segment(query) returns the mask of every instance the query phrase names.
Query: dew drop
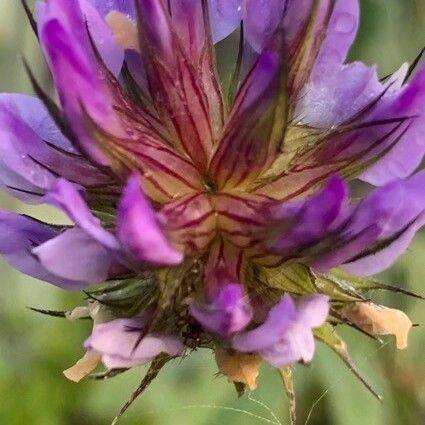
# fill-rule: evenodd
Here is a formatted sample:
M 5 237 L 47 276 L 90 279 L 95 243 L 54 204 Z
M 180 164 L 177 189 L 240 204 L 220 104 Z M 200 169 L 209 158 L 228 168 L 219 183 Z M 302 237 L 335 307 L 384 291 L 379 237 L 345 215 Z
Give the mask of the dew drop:
M 347 13 L 341 13 L 336 17 L 336 21 L 334 25 L 334 30 L 339 33 L 342 33 L 347 34 L 351 33 L 355 30 L 356 26 L 356 21 L 355 17 L 351 14 Z

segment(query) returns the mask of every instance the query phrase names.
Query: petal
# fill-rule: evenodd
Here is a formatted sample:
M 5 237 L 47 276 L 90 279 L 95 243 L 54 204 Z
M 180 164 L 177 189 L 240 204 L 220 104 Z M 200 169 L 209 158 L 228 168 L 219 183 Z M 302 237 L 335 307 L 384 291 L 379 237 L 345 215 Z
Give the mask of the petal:
M 196 255 L 208 247 L 215 235 L 216 226 L 217 222 L 214 208 L 208 196 L 201 193 L 182 197 L 176 201 L 167 203 L 159 212 L 159 216 L 162 222 L 167 223 L 167 234 L 169 238 L 173 242 L 188 255 Z
M 287 6 L 286 1 L 278 0 L 265 0 L 261 1 L 255 0 L 244 0 L 244 5 L 243 16 L 246 27 L 246 37 L 251 46 L 258 52 L 262 51 L 265 45 L 270 39 L 278 28 L 283 22 L 284 12 Z
M 220 335 L 227 336 L 240 331 L 248 325 L 252 318 L 252 310 L 240 284 L 226 284 L 220 288 L 218 294 L 211 304 L 205 306 L 193 304 L 190 307 L 190 314 L 205 328 Z
M 420 165 L 425 153 L 425 116 L 423 112 L 423 107 L 425 100 L 425 67 L 424 65 L 413 79 L 399 94 L 389 106 L 389 114 L 395 117 L 409 115 L 414 117 L 409 127 L 403 136 L 391 150 L 371 168 L 362 175 L 362 179 L 377 186 L 381 186 L 394 180 L 407 177 Z
M 344 225 L 325 243 L 331 251 L 312 263 L 320 272 L 345 263 L 356 261 L 380 251 L 395 242 L 419 219 L 417 223 L 422 224 L 421 217 L 425 209 L 425 198 L 424 194 L 425 182 L 425 172 L 421 172 L 407 180 L 403 180 L 391 183 L 376 190 L 356 206 L 352 208 L 350 216 Z M 394 251 L 390 250 L 386 263 L 395 259 L 412 235 L 409 231 L 394 247 Z M 417 226 L 413 226 L 415 231 Z
M 350 322 L 355 324 L 360 328 L 370 334 L 375 335 L 394 335 L 396 339 L 397 349 L 405 349 L 408 345 L 408 337 L 413 325 L 408 316 L 403 312 L 399 310 L 393 309 L 367 302 L 360 302 L 356 303 L 347 304 L 341 311 L 342 316 L 349 320 Z
M 89 0 L 96 8 L 99 12 L 102 17 L 106 16 L 109 12 L 113 10 L 118 11 L 134 18 L 135 18 L 135 7 L 134 0 L 107 0 L 109 1 L 101 0 Z
M 5 184 L 21 191 L 21 195 L 30 192 L 41 194 L 48 190 L 60 175 L 65 176 L 89 186 L 108 183 L 111 179 L 95 168 L 85 159 L 76 153 L 70 143 L 61 133 L 51 118 L 41 101 L 33 97 L 19 94 L 1 94 L 0 99 L 0 125 L 3 142 L 0 147 L 4 171 L 0 171 L 0 179 Z M 13 178 L 14 174 L 21 177 Z M 34 196 L 27 200 L 33 200 Z
M 328 316 L 329 312 L 329 297 L 322 295 L 311 295 L 302 297 L 297 300 L 297 322 L 303 326 L 312 328 L 316 328 L 321 326 L 326 320 Z
M 300 361 L 307 363 L 311 362 L 315 349 L 315 344 L 313 335 L 311 329 L 297 324 L 292 324 L 285 333 L 278 343 L 267 349 L 260 352 L 261 355 L 268 363 L 277 368 L 283 368 Z
M 87 131 L 85 123 L 87 120 L 86 113 L 96 122 L 99 122 L 106 126 L 109 132 L 118 136 L 122 134 L 122 128 L 113 109 L 111 96 L 95 62 L 95 58 L 88 39 L 87 32 L 81 12 L 77 2 L 66 2 L 66 7 L 62 7 L 64 2 L 58 0 L 54 0 L 47 3 L 38 3 L 39 28 L 40 40 L 53 75 L 65 115 L 75 134 L 82 149 L 100 164 L 105 165 L 110 163 Z
M 281 221 L 283 226 L 287 221 L 289 229 L 280 236 L 277 241 L 273 243 L 273 248 L 284 256 L 289 255 L 293 256 L 300 252 L 303 248 L 320 241 L 322 237 L 328 233 L 339 217 L 347 202 L 348 189 L 344 181 L 338 177 L 334 177 L 329 182 L 325 188 L 317 194 L 312 196 L 305 201 L 288 203 L 284 203 L 277 214 L 282 215 Z
M 79 282 L 86 282 L 86 286 L 95 283 L 101 283 L 111 277 L 113 269 L 116 264 L 112 255 L 107 249 L 95 240 L 84 231 L 78 228 L 72 228 L 45 242 L 31 251 L 35 255 L 42 266 L 51 273 L 63 278 Z
M 331 19 L 327 28 L 326 36 L 321 46 L 315 67 L 320 67 L 320 64 L 333 62 L 341 64 L 345 61 L 349 50 L 354 41 L 358 30 L 360 17 L 360 9 L 359 0 L 337 0 L 334 7 Z
M 277 34 L 263 50 L 238 90 L 233 106 L 219 145 L 211 161 L 209 173 L 215 177 L 219 186 L 234 187 L 242 182 L 247 183 L 258 175 L 261 170 L 266 169 L 271 165 L 279 154 L 284 134 L 286 107 L 286 88 L 282 83 L 283 75 L 285 71 L 285 62 L 283 58 L 284 40 L 281 34 Z
M 45 201 L 54 205 L 62 210 L 72 219 L 74 223 L 82 229 L 95 240 L 104 246 L 112 250 L 119 250 L 120 246 L 116 238 L 110 232 L 103 228 L 99 219 L 94 216 L 80 194 L 76 186 L 63 179 L 58 179 L 56 183 L 44 198 Z
M 144 59 L 151 97 L 154 101 L 158 113 L 172 135 L 178 149 L 193 160 L 200 170 L 205 170 L 208 160 L 208 154 L 213 144 L 213 134 L 220 129 L 213 128 L 217 117 L 223 114 L 222 100 L 213 59 L 211 55 L 207 30 L 202 11 L 201 3 L 193 0 L 177 0 L 171 8 L 177 12 L 176 17 L 171 15 L 162 2 L 150 0 L 138 0 L 140 12 L 140 37 L 142 50 L 145 54 Z M 183 10 L 184 5 L 188 6 L 191 14 L 187 15 Z M 190 43 L 184 42 L 190 39 Z
M 149 334 L 136 346 L 140 333 L 134 330 L 139 329 L 142 331 L 144 324 L 144 320 L 134 319 L 119 319 L 113 321 L 95 326 L 93 330 L 92 334 L 85 344 L 86 348 L 92 349 L 102 354 L 102 360 L 106 367 L 111 369 L 120 368 L 127 368 L 147 363 L 151 361 L 160 354 L 163 353 L 173 356 L 179 355 L 184 349 L 182 342 L 177 338 L 172 336 Z
M 0 211 L 0 233 L 2 236 L 0 239 L 0 253 L 9 264 L 21 272 L 36 278 L 53 284 L 68 290 L 79 290 L 87 286 L 86 282 L 77 281 L 64 278 L 52 273 L 45 268 L 43 266 L 31 252 L 34 247 L 56 237 L 60 233 L 60 229 L 27 217 L 5 211 Z
M 396 239 L 389 245 L 376 253 L 364 257 L 356 261 L 344 264 L 343 268 L 350 274 L 358 276 L 370 276 L 384 271 L 390 267 L 402 254 L 406 252 L 417 231 L 419 231 L 425 224 L 425 214 L 423 214 Z
M 0 135 L 2 142 L 0 145 L 0 162 L 4 171 L 0 173 L 0 179 L 3 183 L 15 189 L 24 191 L 33 189 L 32 192 L 41 194 L 55 182 L 56 176 L 47 169 L 43 167 L 35 161 L 31 154 L 38 154 L 36 144 L 42 143 L 30 127 L 9 110 L 0 104 Z
M 72 366 L 64 371 L 63 372 L 66 378 L 70 380 L 77 383 L 90 374 L 98 365 L 101 359 L 101 355 L 94 351 L 87 351 L 83 357 L 79 360 Z
M 296 305 L 289 295 L 285 295 L 280 302 L 271 309 L 265 322 L 254 330 L 235 335 L 232 340 L 232 345 L 236 350 L 244 352 L 257 352 L 271 347 L 279 341 L 290 325 L 296 318 Z
M 134 175 L 129 180 L 125 188 L 119 205 L 117 223 L 117 232 L 119 240 L 123 245 L 136 259 L 157 265 L 175 265 L 180 264 L 183 260 L 183 255 L 172 247 L 161 229 L 158 219 L 155 212 L 149 204 L 140 187 L 140 176 Z
M 0 101 L 1 105 L 8 109 L 20 118 L 24 122 L 42 139 L 68 152 L 77 153 L 71 143 L 61 132 L 40 99 L 29 95 L 10 93 L 2 93 L 0 96 Z
M 201 51 L 206 42 L 206 35 L 202 1 L 196 0 L 174 0 L 170 2 L 170 10 L 173 23 L 173 27 L 180 39 L 183 46 L 191 57 L 198 58 Z
M 313 127 L 326 128 L 331 128 L 340 124 L 347 120 L 363 108 L 382 92 L 385 87 L 379 82 L 376 68 L 357 62 L 347 65 L 340 65 L 333 62 L 325 62 L 317 65 L 311 77 L 310 81 L 306 83 L 297 105 L 296 116 L 302 117 L 303 122 Z
M 92 0 L 79 0 L 81 10 L 87 22 L 87 26 L 89 30 L 90 34 L 103 61 L 109 70 L 116 76 L 118 76 L 122 67 L 124 59 L 124 50 L 122 49 L 116 44 L 114 36 L 110 28 L 94 5 L 92 5 Z
M 209 2 L 210 8 L 211 22 L 214 44 L 222 40 L 235 31 L 240 24 L 242 17 L 242 0 L 210 0 Z

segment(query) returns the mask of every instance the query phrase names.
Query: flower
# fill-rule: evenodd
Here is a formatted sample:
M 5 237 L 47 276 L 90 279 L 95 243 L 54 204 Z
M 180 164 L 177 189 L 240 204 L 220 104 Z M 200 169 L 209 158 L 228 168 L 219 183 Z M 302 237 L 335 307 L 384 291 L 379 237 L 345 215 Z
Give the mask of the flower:
M 152 361 L 153 368 L 140 388 L 144 389 L 167 361 L 203 346 L 225 355 L 218 367 L 242 390 L 255 387 L 260 358 L 279 369 L 313 361 L 315 338 L 330 346 L 350 366 L 345 344 L 334 332 L 334 324 L 344 322 L 355 327 L 348 305 L 366 305 L 365 290 L 381 288 L 409 293 L 367 278 L 389 267 L 404 252 L 417 231 L 425 222 L 425 171 L 416 171 L 425 152 L 423 103 L 425 99 L 425 67 L 410 78 L 413 71 L 404 67 L 385 79 L 379 79 L 376 69 L 359 62 L 346 63 L 347 53 L 356 35 L 359 18 L 358 0 L 315 1 L 253 0 L 112 0 L 46 0 L 37 2 L 34 25 L 59 97 L 59 107 L 29 74 L 39 99 L 19 94 L 0 95 L 0 182 L 7 191 L 25 202 L 51 204 L 67 214 L 73 225 L 56 226 L 6 211 L 0 211 L 0 253 L 17 270 L 69 290 L 82 290 L 103 306 L 102 318 L 90 312 L 95 327 L 85 346 L 88 354 L 69 374 L 77 380 L 91 372 L 100 358 L 110 373 Z M 213 47 L 219 41 L 235 52 L 235 68 L 230 74 L 220 75 L 216 62 L 222 60 Z M 350 183 L 358 179 L 369 183 L 369 192 L 360 199 L 352 199 Z M 379 328 L 374 315 L 368 315 L 367 329 Z
M 193 303 L 190 307 L 190 312 L 193 317 L 207 329 L 217 334 L 227 336 L 240 331 L 246 327 L 250 322 L 252 318 L 252 311 L 250 306 L 242 293 L 241 285 L 237 284 L 228 284 L 220 289 L 212 304 L 203 308 Z
M 168 336 L 146 335 L 140 343 L 135 347 L 138 338 L 138 334 L 145 324 L 141 319 L 117 319 L 106 323 L 96 325 L 89 339 L 86 341 L 85 346 L 89 352 L 92 350 L 102 355 L 102 360 L 106 367 L 112 369 L 128 368 L 147 363 L 153 360 L 160 354 L 165 353 L 171 356 L 176 356 L 183 352 L 184 348 L 183 344 L 176 337 Z
M 252 352 L 259 353 L 268 363 L 277 368 L 284 368 L 300 361 L 307 363 L 312 361 L 315 347 L 312 329 L 320 327 L 327 319 L 329 311 L 328 297 L 321 295 L 304 296 L 296 305 L 290 295 L 285 295 L 280 302 L 271 309 L 265 322 L 258 327 L 248 332 L 237 334 L 233 340 L 233 347 L 240 352 Z

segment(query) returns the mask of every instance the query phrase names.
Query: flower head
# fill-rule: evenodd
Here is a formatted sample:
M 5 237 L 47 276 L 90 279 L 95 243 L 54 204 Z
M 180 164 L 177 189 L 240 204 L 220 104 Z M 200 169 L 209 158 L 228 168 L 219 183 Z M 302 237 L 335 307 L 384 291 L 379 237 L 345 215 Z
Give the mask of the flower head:
M 61 103 L 58 107 L 31 77 L 40 99 L 13 93 L 0 96 L 0 181 L 6 190 L 25 202 L 51 204 L 65 212 L 74 225 L 55 226 L 9 212 L 0 212 L 0 254 L 18 270 L 69 290 L 85 289 L 102 307 L 103 314 L 89 312 L 95 327 L 86 344 L 90 359 L 100 359 L 108 369 L 119 370 L 152 361 L 155 371 L 172 358 L 202 346 L 221 353 L 229 379 L 254 387 L 259 357 L 277 368 L 313 361 L 315 337 L 329 345 L 349 364 L 348 354 L 332 326 L 343 321 L 353 325 L 349 305 L 365 303 L 364 290 L 390 287 L 364 278 L 387 268 L 404 252 L 415 233 L 425 222 L 425 172 L 414 173 L 425 152 L 423 104 L 425 97 L 425 69 L 420 69 L 410 81 L 404 67 L 385 80 L 380 80 L 375 69 L 358 62 L 346 64 L 346 56 L 356 34 L 359 17 L 358 0 L 315 1 L 253 0 L 71 0 L 47 0 L 36 3 L 36 30 Z M 233 72 L 220 74 L 215 44 L 221 40 L 235 55 Z M 370 191 L 361 200 L 350 197 L 350 182 L 357 178 L 370 183 Z M 249 377 L 233 367 L 248 361 Z M 239 49 L 233 42 L 239 36 Z

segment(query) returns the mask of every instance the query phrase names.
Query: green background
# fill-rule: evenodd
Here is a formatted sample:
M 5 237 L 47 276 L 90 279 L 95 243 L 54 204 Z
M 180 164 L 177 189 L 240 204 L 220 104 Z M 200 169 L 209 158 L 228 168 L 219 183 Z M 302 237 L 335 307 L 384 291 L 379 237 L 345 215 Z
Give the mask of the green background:
M 58 289 L 18 274 L 0 262 L 0 425 L 107 425 L 143 377 L 144 369 L 140 368 L 106 382 L 85 381 L 77 385 L 66 381 L 61 372 L 82 355 L 82 342 L 91 331 L 86 323 L 74 323 L 42 317 L 27 310 L 26 306 L 66 309 L 82 302 L 81 294 L 66 294 Z M 296 367 L 296 385 L 298 393 L 299 424 L 322 425 L 420 425 L 425 423 L 425 328 L 420 326 L 412 330 L 409 349 L 403 352 L 396 352 L 392 339 L 381 346 L 357 333 L 344 331 L 353 356 L 363 373 L 385 397 L 383 403 L 377 402 L 352 376 L 331 352 L 319 346 L 314 363 L 308 368 Z M 287 425 L 286 401 L 279 379 L 270 369 L 263 367 L 258 390 L 249 398 L 237 399 L 232 386 L 223 378 L 215 378 L 216 368 L 209 352 L 198 352 L 183 360 L 169 365 L 142 398 L 138 400 L 122 421 L 122 425 L 207 425 L 276 423 L 272 413 Z M 361 33 L 351 55 L 371 64 L 379 64 L 380 74 L 385 75 L 416 56 L 425 41 L 425 0 L 363 0 Z M 17 0 L 0 0 L 0 91 L 31 92 L 20 58 L 25 55 L 41 80 L 48 86 L 49 82 L 43 60 Z M 409 250 L 393 269 L 382 276 L 383 280 L 403 285 L 420 292 L 425 293 L 425 235 L 419 235 Z M 391 306 L 404 309 L 416 324 L 425 324 L 424 302 L 395 295 L 381 295 L 379 300 Z M 25 206 L 3 195 L 0 199 L 0 207 L 31 213 L 52 220 L 61 219 L 57 213 L 46 208 Z

